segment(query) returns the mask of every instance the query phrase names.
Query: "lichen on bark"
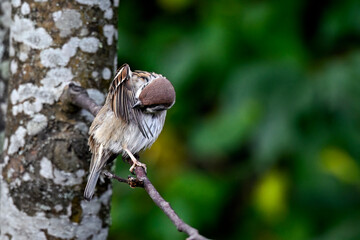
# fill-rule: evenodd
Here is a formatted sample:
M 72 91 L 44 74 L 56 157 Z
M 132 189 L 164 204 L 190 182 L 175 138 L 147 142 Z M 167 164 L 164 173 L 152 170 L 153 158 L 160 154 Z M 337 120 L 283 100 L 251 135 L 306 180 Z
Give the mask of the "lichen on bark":
M 9 76 L 9 30 L 11 19 L 11 5 L 10 1 L 2 1 L 0 4 L 0 156 L 3 148 L 4 141 L 5 125 L 5 120 L 7 100 L 7 88 Z
M 96 1 L 77 0 L 69 1 L 17 1 L 12 1 L 12 23 L 11 28 L 9 100 L 7 107 L 4 153 L 4 157 L 0 165 L 0 239 L 86 239 L 93 236 L 97 239 L 106 239 L 109 223 L 109 205 L 111 194 L 110 182 L 106 180 L 100 184 L 95 198 L 89 202 L 85 201 L 82 196 L 86 181 L 90 155 L 87 144 L 87 128 L 89 120 L 84 112 L 63 112 L 58 100 L 65 86 L 71 82 L 79 84 L 101 99 L 110 80 L 102 72 L 106 69 L 115 72 L 114 60 L 116 56 L 116 31 L 109 35 L 109 26 L 116 26 L 116 14 L 109 14 L 116 11 L 117 1 L 100 0 Z

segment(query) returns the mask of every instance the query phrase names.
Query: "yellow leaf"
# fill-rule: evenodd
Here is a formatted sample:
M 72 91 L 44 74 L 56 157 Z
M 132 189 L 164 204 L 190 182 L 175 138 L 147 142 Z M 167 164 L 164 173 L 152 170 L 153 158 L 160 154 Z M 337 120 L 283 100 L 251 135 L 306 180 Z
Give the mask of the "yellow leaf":
M 348 153 L 341 149 L 336 147 L 329 147 L 322 150 L 320 155 L 321 163 L 324 170 L 338 179 L 343 182 L 348 183 L 359 183 L 360 177 L 359 179 L 360 174 L 359 167 L 355 160 L 351 157 Z
M 277 170 L 272 170 L 264 176 L 259 182 L 255 188 L 254 195 L 254 204 L 255 208 L 266 221 L 274 222 L 280 219 L 286 212 L 287 207 L 286 196 L 288 185 L 288 179 L 285 174 Z

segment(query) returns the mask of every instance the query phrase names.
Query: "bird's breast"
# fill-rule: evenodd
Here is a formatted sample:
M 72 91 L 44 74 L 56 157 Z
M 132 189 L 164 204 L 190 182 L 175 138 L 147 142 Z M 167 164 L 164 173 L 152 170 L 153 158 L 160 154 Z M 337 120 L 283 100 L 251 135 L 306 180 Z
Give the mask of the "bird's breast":
M 98 143 L 103 144 L 105 148 L 110 150 L 115 153 L 119 153 L 124 154 L 123 148 L 127 148 L 134 154 L 138 153 L 138 152 L 151 146 L 155 141 L 158 137 L 162 130 L 165 121 L 166 111 L 156 115 L 150 114 L 144 114 L 143 118 L 144 124 L 144 128 L 147 132 L 148 138 L 144 137 L 135 123 L 125 123 L 122 119 L 116 118 L 113 112 L 108 112 L 104 114 L 105 116 L 99 119 L 102 123 L 98 125 L 99 126 L 90 133 Z
M 131 152 L 135 154 L 144 149 L 148 148 L 155 142 L 162 130 L 164 123 L 165 116 L 154 116 L 151 114 L 144 114 L 144 119 L 143 117 L 144 122 L 148 127 L 145 126 L 144 128 L 147 133 L 148 138 L 144 137 L 136 124 L 129 124 L 129 128 L 125 130 L 124 137 L 124 142 L 127 143 L 127 147 Z

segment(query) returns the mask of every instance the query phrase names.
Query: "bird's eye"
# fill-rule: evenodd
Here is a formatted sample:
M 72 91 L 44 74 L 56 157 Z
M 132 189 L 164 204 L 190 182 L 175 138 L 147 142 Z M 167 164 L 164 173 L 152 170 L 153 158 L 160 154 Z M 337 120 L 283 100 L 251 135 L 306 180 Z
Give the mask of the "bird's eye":
M 166 110 L 170 107 L 168 106 L 166 106 L 162 104 L 158 105 L 156 104 L 152 104 L 154 105 L 145 106 L 143 107 L 147 110 L 146 111 L 154 113 L 154 112 L 158 112 Z

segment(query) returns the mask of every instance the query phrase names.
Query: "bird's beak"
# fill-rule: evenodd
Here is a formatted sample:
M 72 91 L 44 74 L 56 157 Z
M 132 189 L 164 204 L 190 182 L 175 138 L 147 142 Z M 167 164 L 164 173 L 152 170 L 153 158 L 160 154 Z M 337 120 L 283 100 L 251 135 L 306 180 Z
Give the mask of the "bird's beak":
M 132 107 L 133 109 L 138 107 L 142 106 L 141 102 L 138 100 Z

